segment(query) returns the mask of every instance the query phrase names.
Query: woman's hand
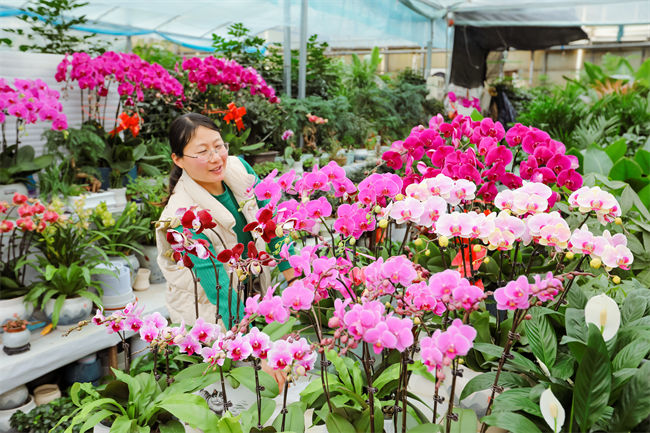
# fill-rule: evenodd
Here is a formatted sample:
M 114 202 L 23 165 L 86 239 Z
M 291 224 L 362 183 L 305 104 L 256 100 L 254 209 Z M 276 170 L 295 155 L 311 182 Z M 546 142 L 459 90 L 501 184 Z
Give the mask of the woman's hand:
M 269 374 L 278 384 L 279 388 L 279 392 L 282 392 L 286 381 L 287 373 L 283 370 L 275 370 L 269 366 L 266 360 L 262 360 L 261 363 L 262 370 Z

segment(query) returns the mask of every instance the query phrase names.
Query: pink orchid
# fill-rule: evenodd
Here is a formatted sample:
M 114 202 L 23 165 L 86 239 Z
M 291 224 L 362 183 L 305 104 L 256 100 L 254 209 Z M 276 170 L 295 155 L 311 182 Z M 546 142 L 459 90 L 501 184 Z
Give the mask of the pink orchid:
M 608 242 L 603 236 L 596 236 L 591 233 L 586 225 L 581 228 L 577 229 L 573 232 L 568 245 L 572 252 L 579 254 L 587 254 L 597 258 L 601 256 L 605 248 L 608 244 Z
M 325 197 L 320 197 L 319 199 L 310 201 L 305 204 L 306 209 L 309 217 L 315 219 L 326 218 L 332 215 L 332 207 Z
M 252 347 L 248 340 L 248 337 L 240 333 L 233 339 L 228 341 L 227 348 L 227 357 L 231 359 L 235 362 L 244 360 L 248 358 L 252 353 Z
M 268 350 L 267 359 L 268 365 L 272 368 L 276 370 L 281 370 L 285 368 L 293 363 L 293 356 L 289 348 L 289 344 L 284 340 L 279 340 L 274 343 L 272 349 Z
M 213 337 L 216 331 L 215 325 L 207 322 L 201 317 L 196 320 L 196 321 L 189 334 L 195 339 L 201 342 L 206 343 L 213 340 Z
M 431 228 L 435 226 L 433 225 L 438 221 L 441 216 L 445 214 L 447 210 L 447 206 L 446 202 L 443 198 L 436 196 L 427 198 L 423 203 L 424 210 L 422 214 L 419 219 L 419 225 Z
M 411 197 L 407 197 L 403 200 L 395 203 L 390 214 L 391 218 L 395 219 L 397 224 L 402 224 L 406 222 L 413 222 L 418 223 L 420 217 L 424 212 L 424 207 L 420 201 Z
M 463 325 L 461 319 L 455 319 L 447 330 L 439 335 L 437 339 L 437 345 L 440 351 L 446 359 L 452 360 L 457 356 L 465 356 L 473 346 L 473 342 L 476 336 L 476 331 L 471 325 Z M 447 366 L 447 362 L 444 362 Z
M 196 353 L 201 353 L 201 349 L 202 347 L 200 343 L 191 335 L 186 335 L 178 344 L 181 351 L 186 353 L 191 356 Z
M 633 254 L 631 252 L 625 245 L 618 245 L 614 247 L 610 245 L 606 245 L 601 256 L 603 264 L 608 267 L 611 268 L 619 267 L 624 270 L 629 270 L 634 260 Z
M 310 310 L 314 297 L 314 291 L 305 287 L 302 281 L 297 281 L 291 286 L 286 288 L 282 294 L 282 302 L 284 307 L 291 308 L 296 311 L 303 310 Z
M 426 337 L 420 340 L 422 363 L 427 366 L 427 369 L 430 373 L 434 370 L 443 368 L 444 356 L 438 347 L 437 341 L 442 332 L 440 329 L 436 329 L 431 337 Z
M 259 331 L 257 327 L 253 327 L 247 335 L 250 344 L 252 349 L 252 355 L 257 358 L 262 359 L 266 359 L 272 344 L 268 335 L 260 331 Z
M 473 225 L 473 218 L 467 214 L 458 212 L 454 212 L 450 214 L 445 214 L 441 216 L 436 224 L 436 231 L 439 235 L 449 237 L 447 238 L 460 237 L 467 238 L 471 236 Z
M 519 123 L 518 123 L 511 127 L 508 131 L 505 136 L 506 141 L 510 147 L 514 147 L 519 145 L 522 143 L 523 139 L 530 130 L 530 129 L 526 127 Z
M 528 297 L 530 293 L 530 287 L 527 279 L 525 276 L 521 276 L 515 281 L 510 281 L 505 287 L 497 289 L 494 294 L 495 299 L 497 302 L 497 308 L 500 310 L 508 310 L 525 309 L 529 307 Z

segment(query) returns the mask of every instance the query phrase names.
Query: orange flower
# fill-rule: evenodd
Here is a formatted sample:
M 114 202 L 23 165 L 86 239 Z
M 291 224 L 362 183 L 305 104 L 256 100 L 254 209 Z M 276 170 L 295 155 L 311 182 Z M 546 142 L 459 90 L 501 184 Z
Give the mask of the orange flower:
M 224 119 L 228 125 L 232 121 L 234 121 L 239 131 L 245 128 L 243 123 L 242 118 L 246 113 L 246 107 L 236 107 L 235 103 L 231 103 L 227 106 L 229 110 Z
M 113 136 L 118 133 L 124 130 L 129 129 L 135 138 L 139 134 L 140 126 L 140 119 L 137 113 L 135 113 L 130 118 L 124 111 L 119 117 L 121 120 L 121 122 L 116 129 L 110 131 L 110 135 Z

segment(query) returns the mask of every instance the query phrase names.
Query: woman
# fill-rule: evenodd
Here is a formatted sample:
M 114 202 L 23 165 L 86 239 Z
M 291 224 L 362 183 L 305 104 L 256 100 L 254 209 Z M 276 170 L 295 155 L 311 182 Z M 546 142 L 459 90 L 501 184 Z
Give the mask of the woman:
M 167 220 L 174 217 L 177 209 L 196 206 L 198 210 L 208 209 L 218 224 L 214 229 L 220 236 L 209 230 L 193 237 L 207 240 L 210 244 L 210 250 L 215 256 L 224 249 L 231 249 L 240 242 L 247 248 L 249 241 L 254 241 L 258 251 L 266 251 L 266 243 L 261 239 L 254 240 L 249 232 L 242 231 L 246 224 L 255 221 L 256 212 L 267 203 L 250 199 L 239 211 L 239 203 L 245 201 L 246 191 L 260 181 L 250 166 L 238 157 L 228 155 L 228 144 L 224 142 L 216 125 L 210 118 L 200 114 L 190 113 L 177 118 L 171 125 L 169 137 L 174 165 L 169 184 L 170 195 L 160 220 Z M 231 311 L 233 320 L 237 318 L 237 278 L 232 278 L 219 262 L 215 261 L 219 270 L 219 282 L 222 289 L 217 293 L 215 272 L 211 261 L 190 256 L 195 264 L 193 269 L 200 280 L 198 290 L 198 306 L 199 316 L 215 324 L 216 299 L 219 295 L 222 332 L 229 326 Z M 194 286 L 191 270 L 177 266 L 176 262 L 165 255 L 172 248 L 166 238 L 166 227 L 157 230 L 158 263 L 168 283 L 166 302 L 172 322 L 179 323 L 183 318 L 186 324 L 192 324 L 196 321 Z M 260 286 L 263 292 L 271 283 L 269 268 L 264 267 L 260 277 Z M 294 278 L 294 272 L 287 262 L 282 262 L 278 265 L 287 280 Z M 275 238 L 270 246 L 272 252 L 276 251 L 276 244 L 286 241 L 282 238 Z M 243 317 L 245 299 L 241 299 L 239 317 Z M 232 301 L 232 311 L 228 307 L 229 295 Z M 182 233 L 182 225 L 174 229 Z

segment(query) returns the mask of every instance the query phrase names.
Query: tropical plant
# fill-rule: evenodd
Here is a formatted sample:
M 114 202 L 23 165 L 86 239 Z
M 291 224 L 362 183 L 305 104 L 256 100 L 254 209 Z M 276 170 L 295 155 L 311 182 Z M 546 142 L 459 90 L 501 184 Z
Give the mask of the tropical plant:
M 145 61 L 151 63 L 155 63 L 159 64 L 168 70 L 173 70 L 177 63 L 182 61 L 182 57 L 170 51 L 159 43 L 152 43 L 148 44 L 138 43 L 133 47 L 132 52 L 137 55 Z
M 10 424 L 12 428 L 20 432 L 43 433 L 63 433 L 69 426 L 69 422 L 59 423 L 62 418 L 71 414 L 76 408 L 70 397 L 61 397 L 50 402 L 36 407 L 27 413 L 18 410 L 10 417 Z M 79 433 L 82 425 L 77 425 L 72 429 L 72 433 Z
M 151 236 L 151 218 L 145 218 L 138 213 L 137 204 L 133 200 L 126 205 L 124 210 L 116 221 L 113 216 L 108 210 L 105 202 L 100 203 L 93 211 L 90 217 L 90 221 L 98 228 L 90 232 L 97 240 L 97 246 L 109 256 L 123 256 L 127 255 L 131 252 L 136 252 L 143 253 L 142 246 L 139 241 L 147 236 Z
M 92 262 L 87 259 L 84 265 L 73 264 L 69 267 L 61 265 L 56 267 L 48 262 L 46 258 L 38 255 L 37 260 L 31 260 L 26 262 L 38 272 L 37 281 L 25 297 L 25 302 L 31 302 L 36 307 L 44 308 L 50 299 L 55 300 L 52 316 L 52 326 L 57 326 L 61 309 L 65 300 L 81 297 L 86 298 L 97 305 L 102 306 L 103 287 L 99 281 L 93 281 L 91 276 L 101 274 L 116 275 L 112 271 L 96 267 L 99 261 Z M 88 289 L 96 289 L 97 295 Z
M 29 183 L 28 177 L 38 172 L 51 165 L 54 160 L 54 156 L 48 154 L 36 157 L 34 149 L 30 145 L 21 146 L 19 149 L 15 144 L 6 148 L 0 155 L 0 184 L 4 185 L 22 182 Z
M 373 47 L 371 54 L 367 55 L 362 59 L 355 53 L 352 54 L 352 63 L 346 67 L 344 71 L 343 85 L 348 89 L 365 89 L 376 86 L 382 87 L 385 84 L 377 74 L 377 70 L 382 61 L 382 56 L 378 47 Z
M 76 0 L 34 0 L 34 6 L 23 7 L 24 14 L 17 17 L 23 21 L 29 24 L 32 33 L 25 33 L 23 29 L 7 29 L 7 31 L 26 37 L 31 41 L 43 39 L 45 44 L 22 45 L 18 48 L 22 51 L 31 51 L 55 54 L 64 54 L 78 51 L 82 51 L 92 54 L 101 54 L 109 47 L 108 43 L 96 39 L 96 33 L 88 35 L 75 35 L 71 30 L 78 26 L 82 26 L 88 22 L 86 16 L 74 17 L 75 10 L 86 5 L 88 3 L 81 3 Z
M 60 423 L 69 422 L 70 426 L 65 431 L 71 433 L 75 425 L 82 425 L 82 429 L 90 428 L 102 422 L 110 425 L 111 430 L 146 433 L 152 431 L 170 432 L 184 431 L 184 422 L 207 433 L 223 431 L 220 427 L 238 419 L 219 419 L 208 407 L 206 401 L 201 397 L 192 393 L 219 379 L 214 373 L 203 376 L 199 374 L 183 380 L 177 375 L 175 379 L 168 375 L 156 381 L 154 374 L 142 373 L 132 377 L 116 369 L 111 369 L 117 380 L 108 383 L 104 389 L 96 389 L 89 383 L 75 383 L 70 390 L 70 396 L 74 404 L 78 407 L 72 414 L 62 418 Z M 85 397 L 81 397 L 81 392 L 85 392 Z
M 164 208 L 162 204 L 167 194 L 167 180 L 163 175 L 151 178 L 139 178 L 132 182 L 127 187 L 127 194 L 131 194 L 133 198 L 141 202 L 140 215 L 136 220 L 143 221 L 139 226 L 144 226 L 144 221 L 154 222 L 159 220 Z M 143 235 L 143 242 L 147 245 L 155 245 L 156 229 L 155 225 L 150 223 L 148 232 Z
M 256 164 L 252 167 L 255 172 L 259 177 L 263 177 L 267 175 L 276 168 L 279 171 L 281 171 L 284 165 L 280 162 L 263 162 L 265 163 Z

